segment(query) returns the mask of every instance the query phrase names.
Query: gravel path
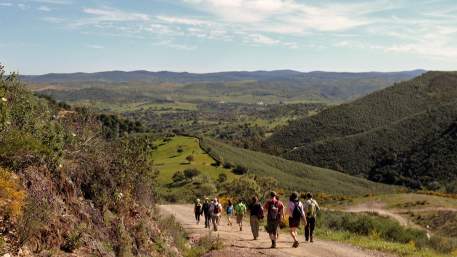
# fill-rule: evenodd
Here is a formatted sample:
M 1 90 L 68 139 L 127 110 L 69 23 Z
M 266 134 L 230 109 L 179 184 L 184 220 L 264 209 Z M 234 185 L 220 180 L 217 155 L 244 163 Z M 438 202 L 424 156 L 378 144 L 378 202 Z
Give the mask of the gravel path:
M 262 231 L 258 240 L 254 241 L 250 232 L 249 223 L 245 221 L 245 229 L 241 233 L 236 226 L 230 227 L 225 225 L 225 220 L 222 220 L 219 232 L 212 232 L 204 227 L 204 225 L 197 225 L 194 220 L 193 209 L 192 205 L 161 205 L 159 208 L 163 216 L 173 215 L 190 234 L 191 237 L 200 237 L 205 236 L 218 237 L 222 239 L 227 247 L 226 249 L 205 255 L 208 257 L 231 256 L 235 257 L 251 256 L 255 257 L 260 256 L 289 257 L 394 257 L 392 255 L 375 251 L 369 251 L 360 249 L 350 245 L 329 241 L 317 240 L 313 243 L 304 242 L 304 238 L 300 237 L 301 240 L 299 248 L 291 248 L 293 242 L 289 234 L 285 230 L 280 236 L 277 249 L 269 249 L 271 242 L 266 232 Z

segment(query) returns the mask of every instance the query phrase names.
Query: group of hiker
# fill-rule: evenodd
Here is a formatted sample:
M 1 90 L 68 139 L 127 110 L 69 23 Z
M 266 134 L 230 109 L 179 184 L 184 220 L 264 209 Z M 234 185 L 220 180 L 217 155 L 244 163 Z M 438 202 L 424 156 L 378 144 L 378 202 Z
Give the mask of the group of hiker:
M 230 199 L 226 205 L 225 211 L 227 219 L 227 226 L 233 226 L 232 217 L 234 216 L 241 232 L 243 229 L 243 220 L 248 210 L 250 215 L 250 224 L 251 230 L 254 240 L 259 238 L 260 223 L 264 218 L 264 212 L 266 212 L 266 230 L 272 242 L 271 248 L 276 248 L 280 225 L 287 215 L 291 235 L 294 241 L 292 247 L 299 247 L 298 235 L 297 231 L 303 221 L 305 240 L 313 243 L 313 233 L 315 228 L 317 212 L 320 210 L 318 203 L 313 197 L 311 193 L 306 193 L 303 202 L 301 201 L 298 192 L 293 192 L 290 196 L 286 210 L 284 204 L 279 200 L 277 192 L 271 192 L 267 201 L 262 205 L 257 196 L 252 197 L 251 202 L 247 205 L 241 200 L 234 205 Z M 202 204 L 201 199 L 196 200 L 194 211 L 197 224 L 200 224 L 200 217 L 204 215 L 205 223 L 205 228 L 213 228 L 214 231 L 218 231 L 218 226 L 220 226 L 223 207 L 218 198 L 214 198 L 210 202 L 209 198 L 205 198 Z

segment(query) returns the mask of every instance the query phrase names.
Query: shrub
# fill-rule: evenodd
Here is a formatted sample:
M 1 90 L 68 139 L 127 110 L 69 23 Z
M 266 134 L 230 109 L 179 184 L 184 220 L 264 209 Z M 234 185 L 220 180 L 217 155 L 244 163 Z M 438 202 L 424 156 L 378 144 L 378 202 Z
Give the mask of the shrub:
M 224 173 L 220 173 L 218 177 L 218 181 L 219 183 L 223 183 L 223 182 L 227 181 L 227 175 Z
M 172 177 L 173 182 L 177 183 L 178 182 L 184 181 L 186 178 L 186 176 L 185 176 L 183 171 L 178 171 L 174 173 Z
M 224 162 L 223 167 L 223 168 L 228 169 L 230 169 L 234 166 L 232 164 L 228 162 Z
M 25 198 L 26 194 L 20 185 L 18 177 L 17 177 L 10 172 L 0 167 L 0 217 L 9 217 L 15 219 L 21 216 Z
M 193 179 L 192 178 L 197 176 L 201 174 L 201 172 L 199 170 L 195 169 L 187 169 L 185 170 L 184 171 L 184 176 L 189 179 Z
M 245 167 L 240 165 L 238 165 L 232 170 L 233 172 L 234 173 L 238 175 L 243 175 L 247 173 L 248 171 L 249 170 Z
M 82 232 L 78 231 L 74 231 L 65 236 L 64 241 L 60 248 L 63 252 L 64 251 L 68 253 L 71 253 L 78 248 L 81 244 Z
M 190 163 L 194 161 L 194 156 L 192 155 L 190 155 L 186 157 L 186 160 Z

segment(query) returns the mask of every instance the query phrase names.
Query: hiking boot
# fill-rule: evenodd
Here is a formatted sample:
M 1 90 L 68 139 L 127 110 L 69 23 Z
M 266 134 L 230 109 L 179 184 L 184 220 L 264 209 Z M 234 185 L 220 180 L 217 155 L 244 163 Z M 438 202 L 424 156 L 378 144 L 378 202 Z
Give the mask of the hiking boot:
M 313 237 L 311 235 L 310 240 L 311 243 L 314 242 Z
M 271 249 L 272 248 L 276 248 L 276 241 L 272 241 Z
M 299 246 L 299 242 L 297 241 L 295 241 L 292 246 L 293 248 L 297 248 Z
M 240 227 L 240 231 L 242 231 L 242 227 Z

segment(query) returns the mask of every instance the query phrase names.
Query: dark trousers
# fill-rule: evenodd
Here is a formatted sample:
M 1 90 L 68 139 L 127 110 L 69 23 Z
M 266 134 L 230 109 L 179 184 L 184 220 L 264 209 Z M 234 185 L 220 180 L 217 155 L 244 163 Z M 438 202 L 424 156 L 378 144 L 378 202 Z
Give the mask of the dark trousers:
M 305 227 L 305 237 L 306 241 L 308 241 L 313 238 L 313 234 L 315 227 L 316 222 L 316 218 L 314 217 L 308 217 L 307 220 L 307 225 Z
M 204 214 L 205 220 L 205 228 L 208 228 L 210 225 L 210 215 Z
M 201 214 L 199 213 L 195 213 L 195 218 L 197 222 L 200 222 L 200 218 Z

